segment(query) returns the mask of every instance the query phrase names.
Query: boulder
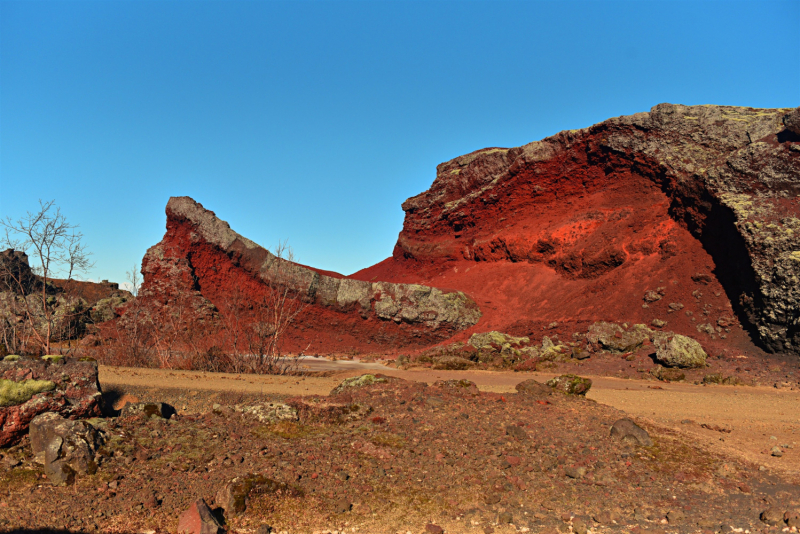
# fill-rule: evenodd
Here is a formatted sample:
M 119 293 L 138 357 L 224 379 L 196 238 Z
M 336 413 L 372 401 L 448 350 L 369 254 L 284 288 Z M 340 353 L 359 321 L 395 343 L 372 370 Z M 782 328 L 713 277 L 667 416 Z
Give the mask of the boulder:
M 783 122 L 787 130 L 796 135 L 800 136 L 800 108 L 795 108 L 784 116 Z
M 380 375 L 366 374 L 358 376 L 344 379 L 338 386 L 331 391 L 330 395 L 336 395 L 350 389 L 359 388 L 375 384 L 388 382 L 387 378 Z
M 615 353 L 634 352 L 643 346 L 645 342 L 649 341 L 652 331 L 644 325 L 640 324 L 635 325 L 628 330 L 624 329 L 618 324 L 605 322 L 596 322 L 589 327 L 588 331 L 587 340 L 593 343 L 599 344 L 603 349 Z
M 700 344 L 692 338 L 676 334 L 661 334 L 655 336 L 655 343 L 657 347 L 656 358 L 661 364 L 667 367 L 690 368 L 698 368 L 705 367 L 707 355 Z
M 52 411 L 37 416 L 30 422 L 30 436 L 31 448 L 35 461 L 43 465 L 45 473 L 50 481 L 55 485 L 72 484 L 75 474 L 95 474 L 97 467 L 94 458 L 99 445 L 99 434 L 93 426 L 84 421 L 67 420 Z
M 516 386 L 516 390 L 519 394 L 530 398 L 534 400 L 545 400 L 546 397 L 550 396 L 553 392 L 552 388 L 533 379 L 529 379 L 519 383 Z
M 625 441 L 629 441 L 645 447 L 650 447 L 654 444 L 648 433 L 629 418 L 624 418 L 615 422 L 610 429 L 610 433 L 611 437 L 617 439 Z
M 80 418 L 100 416 L 102 398 L 97 376 L 97 367 L 95 362 L 84 362 L 68 358 L 53 362 L 37 359 L 20 358 L 13 360 L 0 361 L 0 447 L 8 446 L 19 441 L 28 430 L 30 422 L 38 415 L 49 412 L 54 412 L 68 418 Z
M 554 390 L 569 395 L 576 395 L 585 396 L 591 387 L 592 383 L 590 379 L 577 376 L 573 374 L 565 374 L 547 381 L 547 385 Z
M 224 528 L 213 514 L 204 499 L 197 499 L 180 517 L 177 530 L 178 534 L 224 534 Z

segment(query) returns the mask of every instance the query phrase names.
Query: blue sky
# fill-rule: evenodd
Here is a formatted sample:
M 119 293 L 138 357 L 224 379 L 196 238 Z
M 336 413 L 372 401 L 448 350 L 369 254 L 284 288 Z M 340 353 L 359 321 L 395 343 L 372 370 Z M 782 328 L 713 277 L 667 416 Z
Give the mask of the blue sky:
M 79 224 L 97 265 L 87 277 L 118 281 L 165 232 L 164 205 L 171 195 L 189 195 L 214 211 L 240 233 L 268 247 L 287 238 L 299 262 L 348 274 L 390 256 L 404 217 L 399 204 L 430 187 L 438 163 L 486 146 L 516 146 L 568 129 L 584 127 L 611 117 L 645 111 L 660 102 L 778 107 L 800 106 L 800 2 L 687 1 L 683 2 L 329 1 L 254 2 L 124 1 L 0 1 L 0 215 L 16 217 L 38 206 L 38 199 L 54 199 L 71 222 Z

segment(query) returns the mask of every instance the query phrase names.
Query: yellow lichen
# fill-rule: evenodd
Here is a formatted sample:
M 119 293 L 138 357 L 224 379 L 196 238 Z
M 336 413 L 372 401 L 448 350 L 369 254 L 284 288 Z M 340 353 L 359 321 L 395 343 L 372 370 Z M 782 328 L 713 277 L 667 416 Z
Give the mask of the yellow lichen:
M 18 382 L 4 379 L 0 379 L 0 407 L 14 406 L 22 404 L 28 401 L 36 394 L 47 391 L 51 391 L 55 389 L 55 383 L 50 381 L 29 379 Z

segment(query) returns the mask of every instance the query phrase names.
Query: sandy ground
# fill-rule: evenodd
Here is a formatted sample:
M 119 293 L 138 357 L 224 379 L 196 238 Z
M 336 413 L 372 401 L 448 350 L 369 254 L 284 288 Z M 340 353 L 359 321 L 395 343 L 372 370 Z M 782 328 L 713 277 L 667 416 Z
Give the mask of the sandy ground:
M 712 451 L 739 456 L 778 472 L 795 477 L 800 476 L 800 392 L 763 387 L 702 385 L 631 380 L 591 376 L 593 386 L 587 397 L 622 410 L 632 415 L 688 435 Z M 555 375 L 546 373 L 523 373 L 488 371 L 458 371 L 398 370 L 376 364 L 349 365 L 343 369 L 323 362 L 309 366 L 316 371 L 326 371 L 329 376 L 264 376 L 99 366 L 100 383 L 104 390 L 116 390 L 120 396 L 118 404 L 130 400 L 163 400 L 174 404 L 179 411 L 208 410 L 214 402 L 222 403 L 233 394 L 249 396 L 260 395 L 276 398 L 298 395 L 326 395 L 347 376 L 376 371 L 406 379 L 431 383 L 441 379 L 465 378 L 475 382 L 481 390 L 502 393 L 514 393 L 516 384 L 530 378 L 545 381 Z M 787 446 L 782 457 L 772 457 L 770 451 L 776 445 Z M 175 397 L 175 391 L 185 392 L 185 396 Z

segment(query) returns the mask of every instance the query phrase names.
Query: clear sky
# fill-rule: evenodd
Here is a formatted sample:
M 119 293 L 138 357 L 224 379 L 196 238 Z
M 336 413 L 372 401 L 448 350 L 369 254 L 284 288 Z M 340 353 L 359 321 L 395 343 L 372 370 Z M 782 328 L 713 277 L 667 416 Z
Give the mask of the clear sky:
M 429 188 L 438 163 L 486 146 L 517 146 L 568 129 L 585 127 L 610 117 L 646 111 L 659 102 L 777 107 L 800 106 L 800 2 L 794 1 L 551 2 L 367 1 L 14 1 L 0 0 L 0 214 L 16 217 L 38 206 L 38 199 L 54 199 L 71 222 L 79 224 L 97 265 L 87 277 L 123 282 L 126 272 L 164 234 L 166 201 L 172 195 L 189 195 L 230 223 L 234 230 L 269 248 L 286 238 L 301 263 L 348 274 L 389 257 L 403 222 L 402 201 Z

